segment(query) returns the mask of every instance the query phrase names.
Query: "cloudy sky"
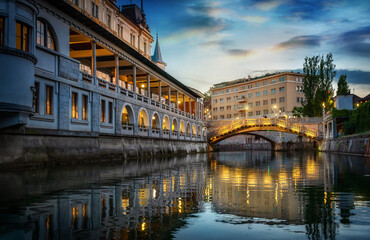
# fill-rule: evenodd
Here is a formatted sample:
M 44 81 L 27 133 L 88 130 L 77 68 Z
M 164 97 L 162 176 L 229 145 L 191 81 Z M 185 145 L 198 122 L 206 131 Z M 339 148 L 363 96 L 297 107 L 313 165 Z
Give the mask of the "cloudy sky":
M 347 73 L 349 83 L 351 88 L 355 88 L 355 94 L 363 96 L 370 92 L 370 0 L 258 0 L 144 0 L 144 8 L 153 37 L 158 32 L 163 59 L 168 64 L 166 71 L 184 83 L 205 93 L 213 84 L 249 76 L 258 76 L 264 73 L 286 70 L 296 70 L 302 68 L 305 56 L 333 53 L 336 66 L 339 74 Z M 118 0 L 117 4 L 128 4 L 130 0 Z M 140 6 L 140 0 L 132 0 L 136 4 Z

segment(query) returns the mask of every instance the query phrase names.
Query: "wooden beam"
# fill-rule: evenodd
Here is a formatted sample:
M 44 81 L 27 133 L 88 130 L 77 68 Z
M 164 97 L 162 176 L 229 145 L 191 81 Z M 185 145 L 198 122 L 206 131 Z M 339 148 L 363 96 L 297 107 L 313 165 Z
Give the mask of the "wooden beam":
M 98 67 L 98 68 L 115 67 L 115 61 L 98 61 L 97 65 Z M 131 66 L 132 64 L 124 60 L 120 60 L 119 63 L 120 68 L 123 67 Z M 130 69 L 132 69 L 131 67 Z
M 70 57 L 73 58 L 81 58 L 92 57 L 92 51 L 90 50 L 74 50 L 70 51 Z M 97 57 L 102 56 L 112 56 L 113 54 L 113 53 L 105 49 L 97 49 L 96 51 L 96 55 Z

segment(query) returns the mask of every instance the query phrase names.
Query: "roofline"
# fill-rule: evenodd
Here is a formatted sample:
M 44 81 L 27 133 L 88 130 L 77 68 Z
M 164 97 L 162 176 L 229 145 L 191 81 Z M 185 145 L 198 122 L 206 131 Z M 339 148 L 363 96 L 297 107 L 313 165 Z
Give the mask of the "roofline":
M 163 70 L 154 63 L 142 55 L 130 46 L 109 31 L 87 16 L 63 0 L 57 0 L 59 1 L 51 0 L 46 0 L 47 2 L 56 7 L 61 11 L 73 18 L 77 15 L 80 23 L 84 25 L 98 34 L 102 36 L 117 46 L 124 51 L 138 60 L 142 63 L 156 72 L 171 82 L 175 84 L 191 95 L 196 98 L 200 98 L 202 97 L 190 89 L 185 85 Z
M 278 73 L 267 76 L 263 76 L 251 78 L 249 81 L 248 78 L 242 78 L 229 81 L 219 83 L 215 84 L 210 88 L 212 89 L 216 89 L 215 85 L 227 84 L 229 84 L 228 85 L 217 87 L 217 89 L 230 87 L 231 86 L 253 82 L 258 80 L 262 80 L 266 78 L 275 77 L 287 74 L 297 75 L 304 76 L 306 75 L 302 73 L 282 72 L 280 73 Z M 239 80 L 241 81 L 236 83 L 232 83 L 230 82 L 237 81 Z

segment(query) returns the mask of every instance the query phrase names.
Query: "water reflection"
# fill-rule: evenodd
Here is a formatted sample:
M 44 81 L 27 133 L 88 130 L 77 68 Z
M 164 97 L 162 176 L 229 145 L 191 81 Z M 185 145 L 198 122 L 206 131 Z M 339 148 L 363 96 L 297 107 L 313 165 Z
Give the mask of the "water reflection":
M 0 178 L 0 190 L 3 194 L 0 200 L 0 239 L 94 239 L 98 238 L 113 239 L 139 239 L 143 238 L 166 239 L 174 237 L 180 238 L 206 238 L 211 236 L 205 234 L 220 233 L 213 238 L 223 239 L 223 235 L 239 237 L 249 234 L 250 238 L 261 238 L 294 239 L 304 236 L 309 239 L 328 239 L 345 238 L 356 234 L 357 238 L 366 238 L 369 231 L 366 226 L 370 224 L 370 194 L 369 185 L 370 160 L 362 157 L 309 153 L 288 154 L 252 151 L 254 152 L 222 153 L 207 155 L 192 155 L 161 160 L 133 161 L 118 165 L 90 165 L 37 170 L 2 172 Z M 264 226 L 270 233 L 260 230 L 260 226 Z M 226 226 L 239 227 L 237 232 Z M 350 228 L 357 229 L 355 234 Z M 249 228 L 242 228 L 245 223 Z

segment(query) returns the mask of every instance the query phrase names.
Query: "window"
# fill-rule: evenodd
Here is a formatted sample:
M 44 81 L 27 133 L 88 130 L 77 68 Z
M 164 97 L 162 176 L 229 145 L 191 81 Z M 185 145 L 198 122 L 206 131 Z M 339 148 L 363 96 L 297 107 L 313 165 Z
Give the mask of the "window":
M 4 26 L 4 18 L 2 17 L 0 17 L 0 46 L 3 46 L 4 44 L 4 35 L 5 31 Z
M 238 100 L 238 96 L 234 96 L 234 100 Z
M 231 101 L 231 97 L 227 97 L 227 102 Z
M 53 113 L 53 87 L 51 86 L 46 86 L 46 109 L 45 113 L 48 115 L 52 115 Z
M 231 106 L 227 106 L 227 110 L 231 110 Z
M 213 116 L 213 120 L 218 120 L 218 116 Z
M 213 108 L 213 112 L 217 112 L 217 109 L 219 108 Z
M 280 97 L 279 100 L 279 102 L 285 102 L 285 97 Z
M 223 103 L 224 102 L 224 98 L 220 98 L 220 103 Z
M 268 83 L 268 81 L 264 81 L 263 84 L 263 85 L 267 85 Z
M 276 88 L 272 89 L 271 90 L 271 94 L 275 94 L 276 92 Z
M 108 28 L 111 28 L 111 15 L 107 15 L 107 24 Z
M 113 123 L 113 104 L 112 102 L 108 102 L 108 121 L 109 123 Z
M 234 110 L 238 109 L 238 105 L 234 105 Z
M 55 50 L 55 43 L 53 35 L 51 33 L 49 25 L 43 21 L 38 19 L 37 22 L 37 44 L 41 45 L 48 48 L 52 50 Z
M 242 86 L 242 90 L 245 90 L 246 88 L 246 86 Z
M 256 111 L 256 116 L 262 115 L 261 114 L 261 112 L 260 111 Z
M 271 84 L 276 83 L 276 79 L 272 79 L 271 82 Z
M 249 103 L 248 104 L 249 107 L 253 107 L 253 102 L 251 102 Z
M 248 116 L 253 116 L 253 112 L 248 112 Z
M 220 107 L 220 111 L 224 111 L 224 107 Z
M 285 92 L 285 87 L 279 87 L 279 92 Z
M 227 117 L 228 119 L 231 118 L 231 114 L 227 114 Z
M 79 0 L 74 0 L 74 4 L 78 6 L 79 6 Z
M 101 122 L 105 122 L 106 120 L 106 102 L 105 100 L 101 100 Z
M 74 92 L 72 92 L 72 118 L 78 119 L 78 94 Z
M 255 86 L 258 87 L 260 86 L 260 83 L 256 83 Z
M 252 98 L 253 97 L 253 93 L 249 93 L 248 96 L 248 98 Z
M 264 109 L 266 110 L 263 110 L 263 114 L 266 115 L 268 114 L 268 110 Z
M 238 88 L 234 88 L 234 91 L 237 92 L 238 90 Z
M 276 98 L 272 98 L 274 99 L 271 99 L 271 104 L 275 104 L 276 102 Z
M 93 17 L 98 18 L 98 6 L 94 3 L 92 1 L 91 6 L 91 13 Z
M 285 81 L 285 78 L 284 77 L 280 77 L 279 80 L 279 82 L 281 82 Z
M 220 119 L 224 119 L 224 115 L 220 115 Z
M 285 108 L 283 107 L 279 109 L 279 112 L 285 112 Z
M 263 100 L 263 105 L 268 105 L 268 100 Z
M 230 89 L 226 89 L 226 93 L 229 93 L 230 91 Z
M 224 90 L 222 90 L 221 89 L 220 94 L 223 94 L 224 92 Z
M 217 103 L 217 99 L 214 99 L 213 102 L 214 104 Z
M 257 97 L 261 96 L 260 95 L 260 92 L 256 92 L 255 95 Z
M 147 44 L 148 43 L 144 42 L 144 54 L 147 54 Z
M 217 95 L 217 91 L 215 91 L 214 90 L 213 95 Z
M 246 115 L 245 111 L 244 113 L 243 111 L 241 114 L 241 117 L 245 117 Z
M 122 26 L 118 24 L 117 27 L 118 36 L 121 38 L 123 38 L 123 27 Z
M 88 96 L 86 95 L 82 95 L 82 118 L 83 120 L 87 120 L 88 119 L 87 114 L 88 116 Z
M 255 104 L 255 106 L 260 106 L 260 101 L 256 101 Z
M 263 95 L 268 95 L 268 90 L 264 90 L 263 93 Z
M 17 22 L 16 25 L 16 47 L 19 51 L 20 50 L 28 52 L 29 50 L 29 28 L 24 24 L 20 22 Z
M 248 89 L 251 89 L 253 87 L 250 83 L 250 85 L 248 85 Z
M 35 88 L 33 100 L 33 105 L 36 113 L 39 113 L 39 103 L 40 93 L 39 89 L 40 91 L 40 86 L 39 82 L 35 82 Z
M 237 118 L 238 117 L 238 113 L 234 113 L 234 118 Z
M 297 98 L 297 102 L 299 103 L 300 102 L 300 98 L 298 96 Z

